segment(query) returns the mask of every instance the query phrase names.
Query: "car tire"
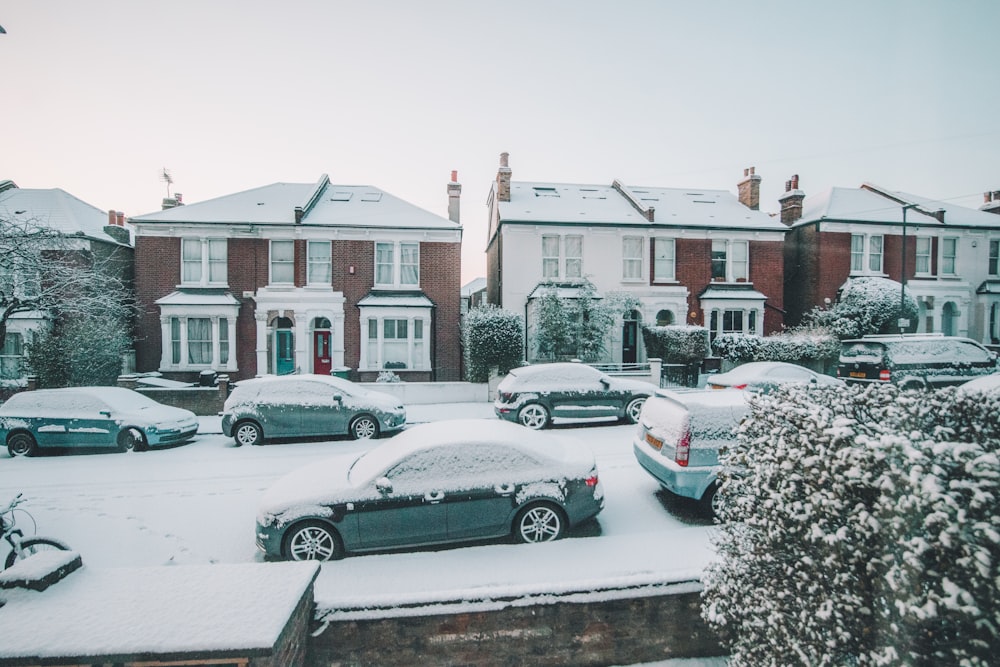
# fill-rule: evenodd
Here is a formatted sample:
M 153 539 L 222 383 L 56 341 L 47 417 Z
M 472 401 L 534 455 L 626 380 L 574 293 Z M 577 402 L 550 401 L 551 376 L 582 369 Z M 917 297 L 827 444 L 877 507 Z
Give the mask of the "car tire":
M 699 508 L 704 515 L 713 519 L 717 517 L 719 508 L 718 484 L 714 481 L 706 490 L 698 503 Z
M 33 437 L 29 433 L 20 432 L 14 434 L 9 437 L 7 443 L 8 451 L 11 457 L 32 456 L 37 452 L 37 445 Z
M 629 401 L 625 409 L 625 420 L 629 423 L 634 424 L 638 423 L 640 414 L 643 406 L 646 400 L 646 397 L 640 396 Z
M 536 430 L 544 429 L 549 424 L 549 414 L 547 409 L 542 405 L 538 403 L 529 403 L 521 408 L 518 413 L 518 419 L 519 423 L 528 428 Z
M 560 538 L 564 534 L 566 522 L 562 511 L 555 505 L 545 502 L 539 502 L 527 506 L 520 511 L 515 520 L 514 533 L 518 541 L 525 543 L 533 543 L 553 541 Z
M 309 521 L 294 525 L 285 533 L 283 553 L 286 558 L 297 561 L 308 560 L 328 561 L 341 559 L 344 555 L 344 546 L 338 533 L 326 524 L 318 521 Z
M 133 427 L 128 427 L 119 433 L 117 445 L 120 452 L 124 453 L 131 451 L 139 452 L 147 450 L 147 445 L 144 433 L 140 429 Z
M 378 437 L 379 433 L 379 425 L 377 419 L 369 415 L 360 415 L 353 420 L 350 427 L 350 433 L 352 437 L 357 440 L 364 439 L 373 439 Z
M 924 381 L 917 379 L 909 379 L 900 383 L 900 390 L 906 391 L 911 390 L 922 391 L 927 389 L 928 385 Z
M 244 445 L 260 445 L 263 441 L 263 433 L 261 428 L 257 423 L 248 420 L 237 423 L 233 431 L 233 436 L 237 447 Z

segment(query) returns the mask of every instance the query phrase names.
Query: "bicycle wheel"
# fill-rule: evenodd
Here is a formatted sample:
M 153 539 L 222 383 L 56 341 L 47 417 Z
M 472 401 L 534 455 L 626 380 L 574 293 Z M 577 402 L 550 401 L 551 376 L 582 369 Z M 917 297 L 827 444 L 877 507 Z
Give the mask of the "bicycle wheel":
M 32 537 L 21 540 L 21 553 L 24 558 L 41 551 L 54 550 L 66 551 L 70 550 L 69 546 L 59 541 L 53 539 L 41 537 Z M 6 561 L 5 568 L 9 568 L 13 566 L 17 559 L 18 555 L 17 551 L 13 550 L 8 554 Z

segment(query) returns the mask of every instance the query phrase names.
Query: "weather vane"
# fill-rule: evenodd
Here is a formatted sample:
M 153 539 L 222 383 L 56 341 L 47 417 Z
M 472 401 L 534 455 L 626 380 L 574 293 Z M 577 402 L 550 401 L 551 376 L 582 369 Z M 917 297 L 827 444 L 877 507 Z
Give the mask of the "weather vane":
M 161 180 L 165 181 L 167 185 L 167 198 L 171 197 L 170 196 L 170 187 L 173 182 L 173 180 L 169 171 L 166 167 L 163 167 L 160 176 Z

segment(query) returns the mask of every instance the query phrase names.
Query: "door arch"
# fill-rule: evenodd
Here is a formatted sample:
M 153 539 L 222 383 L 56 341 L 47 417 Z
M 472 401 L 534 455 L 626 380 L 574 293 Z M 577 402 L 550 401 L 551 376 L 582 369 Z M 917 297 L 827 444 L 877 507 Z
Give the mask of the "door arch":
M 274 323 L 274 364 L 275 374 L 280 375 L 289 374 L 295 372 L 295 348 L 293 327 L 295 323 L 288 317 L 278 317 Z

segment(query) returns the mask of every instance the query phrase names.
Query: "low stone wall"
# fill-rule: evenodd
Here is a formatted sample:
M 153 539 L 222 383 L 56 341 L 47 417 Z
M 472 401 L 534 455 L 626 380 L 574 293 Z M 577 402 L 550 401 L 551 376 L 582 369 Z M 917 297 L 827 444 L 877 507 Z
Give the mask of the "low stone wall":
M 700 582 L 689 582 L 639 589 L 549 597 L 541 596 L 538 600 L 494 601 L 494 609 L 458 608 L 457 612 L 378 618 L 378 612 L 320 612 L 325 624 L 310 639 L 309 667 L 343 667 L 369 665 L 388 667 L 422 664 L 475 666 L 520 665 L 572 665 L 578 667 L 633 664 L 676 658 L 701 658 L 722 656 L 726 653 L 718 638 L 701 618 Z
M 426 404 L 487 402 L 489 391 L 486 383 L 454 382 L 394 382 L 379 383 L 363 383 L 366 388 L 396 396 L 403 404 Z
M 160 403 L 189 410 L 200 416 L 210 416 L 219 414 L 229 393 L 229 382 L 227 376 L 219 376 L 216 386 L 203 387 L 199 386 L 176 388 L 154 387 L 139 384 L 135 376 L 126 376 L 118 377 L 118 386 L 134 390 Z

